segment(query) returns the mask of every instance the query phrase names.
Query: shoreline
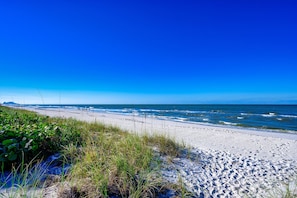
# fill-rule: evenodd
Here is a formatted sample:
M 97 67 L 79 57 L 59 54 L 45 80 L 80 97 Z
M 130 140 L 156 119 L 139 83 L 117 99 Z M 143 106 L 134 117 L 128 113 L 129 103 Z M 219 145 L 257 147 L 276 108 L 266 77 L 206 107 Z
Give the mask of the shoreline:
M 235 125 L 222 124 L 218 124 L 203 122 L 190 121 L 179 119 L 161 118 L 166 116 L 158 117 L 160 116 L 152 117 L 154 116 L 134 115 L 121 113 L 111 112 L 96 111 L 90 110 L 81 110 L 77 109 L 77 110 L 82 111 L 88 111 L 94 113 L 101 114 L 125 116 L 144 118 L 149 118 L 164 121 L 170 121 L 180 123 L 190 124 L 214 127 L 224 128 L 238 130 L 245 130 L 250 131 L 247 133 L 253 133 L 256 135 L 268 136 L 269 137 L 273 136 L 288 139 L 292 139 L 297 140 L 297 131 L 291 130 L 280 129 L 266 128 L 261 128 L 245 126 Z M 45 108 L 39 107 L 37 108 L 40 109 L 44 109 L 45 111 Z M 291 134 L 287 136 L 285 135 L 283 136 L 282 134 Z
M 275 156 L 283 156 L 280 158 L 297 160 L 297 134 L 274 132 L 252 129 L 229 127 L 213 125 L 206 125 L 197 123 L 179 122 L 168 120 L 164 120 L 148 117 L 129 115 L 123 115 L 111 113 L 95 112 L 82 110 L 58 108 L 24 108 L 44 115 L 68 118 L 74 118 L 78 120 L 90 122 L 97 122 L 118 127 L 129 132 L 135 133 L 140 135 L 146 133 L 150 134 L 161 133 L 177 140 L 191 146 L 207 150 L 220 150 L 232 153 L 245 155 L 256 154 L 258 157 L 270 160 L 280 160 Z M 287 152 L 281 152 L 279 149 L 285 145 Z
M 94 111 L 93 109 L 85 108 L 80 109 L 72 108 L 61 108 L 53 107 L 55 108 L 47 107 L 48 108 L 41 107 L 28 107 L 24 106 L 22 107 L 15 107 L 18 108 L 30 110 L 43 110 L 56 111 L 58 110 L 60 112 L 65 110 L 70 112 L 75 113 L 75 111 L 84 112 L 88 112 L 98 114 L 110 115 L 113 116 L 113 115 L 131 117 L 136 117 L 148 119 L 154 119 L 162 121 L 169 121 L 179 123 L 190 124 L 213 127 L 224 128 L 229 129 L 238 130 L 245 133 L 247 131 L 252 134 L 271 137 L 271 136 L 288 139 L 292 139 L 297 140 L 297 131 L 295 130 L 276 129 L 272 128 L 261 128 L 246 126 L 237 125 L 219 124 L 203 122 L 190 121 L 181 119 L 178 119 L 162 118 L 167 116 L 149 116 L 151 115 L 146 116 L 141 114 L 137 114 L 137 115 L 113 112 L 105 111 Z M 284 134 L 289 134 L 287 135 L 282 135 Z
M 112 111 L 114 110 L 109 111 L 109 109 L 97 109 L 91 106 L 92 107 L 87 107 L 88 105 L 84 106 L 86 107 L 81 107 L 81 105 L 75 106 L 66 106 L 68 105 L 62 106 L 49 105 L 43 106 L 33 106 L 35 105 L 27 107 L 25 106 L 20 106 L 20 108 L 25 108 L 42 109 L 46 110 L 47 109 L 59 109 L 72 110 L 87 111 L 95 113 L 99 113 L 115 115 L 132 116 L 151 118 L 161 120 L 165 120 L 183 123 L 187 123 L 194 124 L 209 126 L 214 126 L 226 128 L 237 129 L 245 129 L 253 131 L 262 132 L 281 133 L 296 134 L 297 136 L 297 130 L 286 129 L 270 127 L 265 127 L 263 126 L 261 127 L 246 125 L 238 123 L 227 122 L 223 121 L 219 121 L 219 123 L 215 123 L 203 121 L 191 121 L 184 117 L 173 117 L 164 115 L 144 114 L 141 109 L 141 113 L 136 110 L 136 112 L 125 113 L 121 111 Z M 279 114 L 270 113 L 268 116 L 264 116 L 265 114 L 254 114 L 257 115 L 263 115 L 261 116 L 267 117 L 271 117 L 276 116 Z M 290 115 L 280 115 L 281 117 L 284 116 L 288 116 Z M 249 114 L 247 113 L 242 113 L 247 115 Z M 290 116 L 294 117 L 296 116 L 292 115 Z M 158 111 L 163 111 L 161 110 L 155 110 Z M 289 105 L 284 105 L 287 106 Z
M 108 113 L 120 115 L 148 117 L 164 120 L 189 123 L 194 123 L 204 125 L 227 127 L 262 131 L 275 132 L 290 133 L 297 134 L 297 128 L 293 121 L 297 117 L 294 113 L 288 112 L 288 109 L 279 108 L 281 106 L 289 106 L 287 105 L 275 105 L 280 109 L 274 110 L 264 108 L 266 105 L 245 105 L 248 106 L 258 106 L 263 109 L 255 109 L 255 111 L 251 111 L 248 109 L 239 107 L 244 105 L 213 105 L 216 107 L 204 109 L 203 105 L 197 105 L 195 108 L 190 105 L 135 105 L 79 105 L 64 105 L 27 105 L 27 107 L 38 108 L 44 109 L 49 108 L 57 109 L 61 108 L 88 111 L 100 113 Z M 235 106 L 234 112 L 232 109 L 225 109 L 225 106 Z M 275 106 L 268 105 L 271 109 Z M 26 105 L 22 106 L 26 108 Z
M 25 108 L 28 110 L 34 111 L 40 114 L 54 117 L 69 118 L 90 122 L 98 122 L 106 125 L 110 125 L 140 135 L 162 133 L 190 147 L 185 155 L 172 159 L 161 156 L 162 163 L 161 170 L 162 176 L 165 180 L 176 183 L 181 179 L 188 190 L 199 197 L 242 197 L 246 196 L 255 197 L 266 197 L 276 188 L 284 188 L 284 183 L 289 183 L 297 180 L 297 142 L 295 134 L 261 132 L 244 129 L 240 129 L 194 124 L 134 116 L 121 115 L 69 109 L 39 109 Z M 273 134 L 273 138 L 268 136 Z

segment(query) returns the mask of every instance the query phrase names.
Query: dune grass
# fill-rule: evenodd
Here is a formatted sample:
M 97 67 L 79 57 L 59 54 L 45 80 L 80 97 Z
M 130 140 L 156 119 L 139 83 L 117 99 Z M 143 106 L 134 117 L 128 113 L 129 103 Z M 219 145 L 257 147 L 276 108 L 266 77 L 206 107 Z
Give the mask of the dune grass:
M 275 188 L 269 193 L 271 198 L 296 198 L 297 196 L 297 177 L 296 179 L 288 183 L 285 183 Z
M 145 175 L 146 172 L 148 176 L 152 171 L 151 163 L 153 159 L 153 154 L 151 149 L 145 145 L 145 143 L 141 138 L 121 131 L 115 128 L 107 127 L 99 124 L 94 123 L 90 124 L 85 124 L 86 130 L 91 132 L 84 135 L 83 138 L 84 145 L 74 155 L 73 150 L 71 155 L 78 156 L 71 159 L 76 161 L 68 178 L 81 185 L 80 188 L 84 188 L 85 185 L 92 186 L 95 191 L 99 192 L 101 196 L 106 196 L 114 194 L 118 194 L 124 197 L 126 197 L 139 190 L 139 183 L 142 177 L 149 177 Z M 85 184 L 84 183 L 85 178 L 89 179 L 89 183 Z M 66 150 L 65 156 L 70 156 L 66 153 L 70 150 Z
M 2 173 L 10 168 L 16 179 L 21 175 L 23 176 L 28 175 L 31 171 L 30 167 L 39 160 L 52 153 L 59 152 L 64 156 L 63 161 L 64 164 L 72 163 L 72 168 L 62 181 L 68 183 L 72 189 L 68 193 L 75 193 L 75 197 L 108 197 L 112 196 L 123 197 L 155 197 L 157 194 L 170 186 L 164 182 L 161 177 L 158 156 L 155 152 L 155 148 L 163 155 L 169 155 L 173 157 L 179 156 L 180 149 L 181 145 L 165 136 L 159 135 L 147 136 L 138 136 L 134 134 L 128 133 L 117 128 L 103 125 L 98 123 L 90 123 L 79 121 L 72 119 L 52 118 L 45 116 L 38 115 L 32 112 L 4 107 L 0 107 L 2 122 L 0 130 L 2 134 L 10 133 L 6 136 L 0 142 L 3 151 L 10 153 L 9 147 L 2 144 L 8 142 L 7 139 L 14 139 L 13 142 L 20 145 L 18 141 L 22 141 L 26 137 L 30 143 L 34 142 L 36 146 L 36 154 L 34 157 L 30 151 L 25 160 L 20 160 L 26 151 L 26 147 L 17 146 L 15 152 L 18 156 L 15 158 L 0 159 L 3 168 Z M 19 186 L 16 181 L 14 187 L 22 191 L 27 188 L 26 180 Z M 42 183 L 36 175 L 34 184 L 28 187 L 40 187 Z M 66 196 L 67 192 L 61 188 L 59 196 L 61 197 Z M 183 193 L 180 189 L 185 190 L 177 185 L 172 185 L 171 187 Z M 17 136 L 11 136 L 10 130 L 12 127 Z M 49 130 L 50 134 L 37 135 Z M 17 164 L 21 164 L 21 169 L 15 168 Z M 0 187 L 5 185 L 5 182 L 1 182 Z M 38 137 L 40 141 L 33 139 Z M 33 130 L 28 129 L 32 129 L 31 125 L 34 125 Z M 29 130 L 23 132 L 24 128 Z M 12 160 L 19 160 L 16 163 Z M 6 121 L 8 117 L 11 121 Z M 12 120 L 18 120 L 14 123 Z M 27 132 L 30 131 L 29 136 Z
M 43 181 L 45 176 L 44 167 L 41 167 L 41 160 L 32 159 L 31 161 L 26 163 L 22 163 L 17 167 L 12 167 L 9 172 L 1 172 L 0 189 L 0 197 L 6 198 L 31 197 L 42 197 L 42 192 L 41 188 L 43 187 Z
M 178 143 L 171 137 L 165 135 L 159 134 L 155 134 L 151 136 L 150 136 L 146 134 L 143 137 L 144 140 L 147 145 L 154 146 L 158 148 L 159 152 L 163 155 L 165 155 L 173 157 L 177 157 L 180 155 L 181 149 L 185 146 Z

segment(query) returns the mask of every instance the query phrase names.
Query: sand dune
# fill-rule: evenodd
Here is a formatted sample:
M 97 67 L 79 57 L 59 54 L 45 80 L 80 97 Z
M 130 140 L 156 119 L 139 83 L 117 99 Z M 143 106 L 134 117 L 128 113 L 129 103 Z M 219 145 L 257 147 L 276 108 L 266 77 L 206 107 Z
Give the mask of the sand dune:
M 44 115 L 76 119 L 91 122 L 100 122 L 109 125 L 115 126 L 133 133 L 141 134 L 146 133 L 150 134 L 159 133 L 166 134 L 171 137 L 192 147 L 187 156 L 193 157 L 184 157 L 173 159 L 173 163 L 168 164 L 164 158 L 164 165 L 162 169 L 163 178 L 176 183 L 180 176 L 185 183 L 186 187 L 198 197 L 240 197 L 244 196 L 259 197 L 264 197 L 276 187 L 283 183 L 287 183 L 295 179 L 296 181 L 297 168 L 296 164 L 297 158 L 297 135 L 293 134 L 272 132 L 237 128 L 232 128 L 217 126 L 162 120 L 149 117 L 132 116 L 106 113 L 100 113 L 83 110 L 65 109 L 40 109 L 30 109 Z

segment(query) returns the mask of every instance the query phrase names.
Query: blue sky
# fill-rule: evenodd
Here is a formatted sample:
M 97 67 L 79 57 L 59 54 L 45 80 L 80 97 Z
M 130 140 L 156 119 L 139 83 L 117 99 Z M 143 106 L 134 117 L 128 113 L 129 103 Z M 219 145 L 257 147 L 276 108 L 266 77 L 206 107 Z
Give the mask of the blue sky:
M 297 103 L 297 1 L 211 1 L 194 0 L 190 1 L 109 1 L 19 1 L 9 0 L 0 2 L 0 102 L 11 101 L 22 103 L 55 103 L 59 104 L 72 103 L 263 103 Z

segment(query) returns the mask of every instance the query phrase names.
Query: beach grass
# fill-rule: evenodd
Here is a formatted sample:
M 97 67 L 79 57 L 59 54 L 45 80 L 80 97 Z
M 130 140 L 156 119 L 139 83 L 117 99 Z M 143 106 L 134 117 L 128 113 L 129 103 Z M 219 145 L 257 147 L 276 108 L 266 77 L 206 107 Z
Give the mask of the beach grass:
M 72 170 L 59 181 L 67 184 L 71 190 L 61 188 L 58 194 L 62 197 L 74 193 L 82 197 L 108 197 L 112 196 L 127 197 L 155 197 L 157 194 L 165 189 L 171 188 L 183 194 L 185 190 L 177 185 L 170 185 L 162 180 L 160 173 L 160 161 L 158 158 L 159 154 L 168 155 L 174 157 L 178 156 L 182 146 L 175 141 L 165 136 L 156 135 L 150 136 L 146 135 L 140 136 L 126 132 L 115 127 L 108 126 L 98 123 L 90 123 L 79 121 L 73 119 L 53 118 L 36 114 L 28 111 L 4 107 L 0 107 L 0 111 L 2 118 L 1 133 L 5 134 L 2 138 L 0 146 L 3 151 L 9 154 L 11 151 L 9 146 L 2 143 L 9 143 L 8 139 L 14 139 L 11 144 L 17 144 L 13 150 L 16 156 L 0 159 L 2 166 L 2 176 L 7 170 L 15 175 L 15 179 L 28 175 L 31 171 L 30 167 L 50 154 L 58 152 L 63 155 L 62 164 L 72 164 Z M 12 186 L 23 192 L 25 189 L 39 187 L 43 185 L 36 173 L 35 180 L 32 185 L 28 186 L 26 180 L 20 185 L 14 180 Z M 26 136 L 26 141 L 37 144 L 34 153 L 22 146 L 20 142 L 24 140 Z M 9 129 L 13 129 L 17 135 L 13 136 Z M 21 164 L 21 168 L 15 168 L 17 164 Z M 4 181 L 0 186 L 6 185 Z M 157 148 L 158 154 L 154 148 Z M 43 133 L 45 131 L 50 133 Z
M 174 140 L 174 138 L 167 135 L 161 134 L 157 134 L 151 135 L 145 134 L 143 137 L 143 138 L 147 145 L 149 145 L 157 147 L 159 152 L 163 155 L 165 155 L 173 157 L 177 157 L 180 155 L 181 151 L 181 149 L 185 147 L 185 146 L 181 144 Z
M 270 192 L 270 197 L 273 198 L 296 198 L 297 196 L 297 177 L 296 179 L 288 183 L 285 183 L 273 189 L 274 190 Z
M 12 167 L 10 171 L 5 174 L 3 171 L 1 172 L 0 191 L 0 197 L 6 198 L 7 197 L 11 198 L 24 197 L 42 197 L 42 189 L 44 185 L 43 181 L 45 176 L 45 167 L 41 165 L 41 160 L 31 159 L 33 160 L 27 163 L 22 163 L 17 167 Z

